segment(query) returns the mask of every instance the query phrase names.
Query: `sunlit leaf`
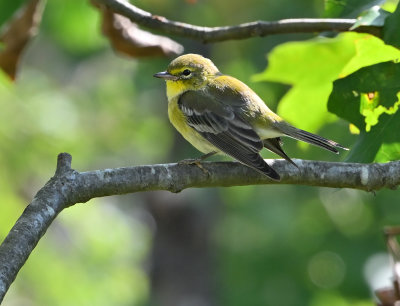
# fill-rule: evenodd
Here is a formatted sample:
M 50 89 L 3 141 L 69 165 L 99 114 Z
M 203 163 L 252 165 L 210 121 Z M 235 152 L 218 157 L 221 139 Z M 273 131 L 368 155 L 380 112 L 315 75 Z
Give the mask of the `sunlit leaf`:
M 381 4 L 383 2 L 380 0 L 325 0 L 324 2 L 325 4 L 324 17 L 329 17 L 333 18 L 342 17 L 356 17 L 363 11 L 367 10 L 373 6 Z
M 353 30 L 361 26 L 366 25 L 383 26 L 386 18 L 391 14 L 378 6 L 373 6 L 368 10 L 364 12 L 358 17 L 356 23 L 349 30 Z
M 400 158 L 400 143 L 398 140 L 397 142 L 389 143 L 383 143 L 380 148 L 375 157 L 375 161 L 378 162 L 385 162 L 393 160 L 399 160 Z
M 365 100 L 365 94 L 373 95 L 375 99 L 370 105 L 369 109 L 374 109 L 378 104 L 388 109 L 395 106 L 398 100 L 398 93 L 400 90 L 400 84 L 398 80 L 400 79 L 400 65 L 392 62 L 385 62 L 369 67 L 365 67 L 345 78 L 335 81 L 332 93 L 328 102 L 328 110 L 356 125 L 361 131 L 366 129 L 365 117 L 362 114 L 363 110 L 367 109 L 367 103 L 360 104 Z
M 347 40 L 346 43 L 354 43 L 354 48 L 355 54 L 345 66 L 338 77 L 342 78 L 356 71 L 361 68 L 383 62 L 400 59 L 400 50 L 397 49 L 389 45 L 387 45 L 380 39 L 376 37 L 371 35 L 357 34 L 358 35 L 353 37 L 353 42 Z
M 360 129 L 356 126 L 354 124 L 350 123 L 349 126 L 349 130 L 351 134 L 359 135 L 360 133 Z
M 388 0 L 384 2 L 381 6 L 381 8 L 391 13 L 393 13 L 395 11 L 399 1 L 397 0 Z
M 347 77 L 334 82 L 334 87 L 328 103 L 328 109 L 332 112 L 354 124 L 360 131 L 360 135 L 355 145 L 348 156 L 348 160 L 360 162 L 372 162 L 379 154 L 381 162 L 384 159 L 389 160 L 399 158 L 400 154 L 391 145 L 400 143 L 400 134 L 395 132 L 400 129 L 400 116 L 398 111 L 400 86 L 400 65 L 392 62 L 387 62 L 363 68 Z
M 255 76 L 255 80 L 265 80 L 279 82 L 293 85 L 292 89 L 284 96 L 279 105 L 277 112 L 287 120 L 299 127 L 310 130 L 316 130 L 333 117 L 326 112 L 326 104 L 332 89 L 332 82 L 338 78 L 342 78 L 365 66 L 400 58 L 400 51 L 393 47 L 385 44 L 378 38 L 367 34 L 345 33 L 333 38 L 318 38 L 303 42 L 290 42 L 277 47 L 268 55 L 269 65 L 264 73 Z
M 379 105 L 380 101 L 380 97 L 379 92 L 374 93 L 364 93 L 360 95 L 360 113 L 365 117 L 366 131 L 369 132 L 372 126 L 376 125 L 379 121 L 380 116 L 385 113 L 391 115 L 397 112 L 400 101 L 395 102 L 393 105 L 387 108 L 383 105 Z

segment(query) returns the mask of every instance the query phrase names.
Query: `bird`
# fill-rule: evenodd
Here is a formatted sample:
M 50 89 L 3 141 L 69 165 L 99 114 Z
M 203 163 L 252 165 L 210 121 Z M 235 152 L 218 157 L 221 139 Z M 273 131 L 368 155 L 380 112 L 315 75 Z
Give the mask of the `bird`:
M 194 161 L 199 161 L 215 154 L 225 154 L 245 165 L 252 168 L 273 180 L 280 181 L 280 175 L 260 156 L 260 151 L 265 148 L 283 158 L 298 168 L 283 150 L 281 137 L 286 136 L 315 145 L 338 154 L 337 148 L 349 150 L 336 142 L 297 128 L 288 123 L 272 111 L 268 107 L 258 95 L 244 83 L 231 76 L 222 74 L 211 60 L 197 54 L 186 54 L 178 57 L 170 62 L 166 71 L 155 73 L 154 77 L 164 79 L 166 83 L 166 91 L 168 102 L 168 114 L 170 122 L 183 137 L 204 155 Z

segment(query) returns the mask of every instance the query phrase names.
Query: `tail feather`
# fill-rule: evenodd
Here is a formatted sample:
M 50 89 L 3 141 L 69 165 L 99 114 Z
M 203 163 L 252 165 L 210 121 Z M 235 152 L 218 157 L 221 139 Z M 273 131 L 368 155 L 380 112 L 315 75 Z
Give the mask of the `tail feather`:
M 284 134 L 288 136 L 320 147 L 330 151 L 337 154 L 339 153 L 337 149 L 335 148 L 339 148 L 345 150 L 349 150 L 349 149 L 334 141 L 325 138 L 300 129 L 298 129 L 289 125 L 288 125 L 281 129 Z
M 288 156 L 283 150 L 281 146 L 282 145 L 281 140 L 278 136 L 277 138 L 271 138 L 263 140 L 264 147 L 271 151 L 272 152 L 280 156 L 298 168 L 298 167 Z

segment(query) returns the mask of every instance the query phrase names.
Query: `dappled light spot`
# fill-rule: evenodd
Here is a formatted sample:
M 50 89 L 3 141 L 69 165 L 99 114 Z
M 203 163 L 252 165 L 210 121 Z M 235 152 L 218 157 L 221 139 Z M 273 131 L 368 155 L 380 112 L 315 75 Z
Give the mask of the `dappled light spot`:
M 341 257 L 337 254 L 332 252 L 326 251 L 318 253 L 309 261 L 308 268 L 308 273 L 311 280 L 316 286 L 323 288 L 331 288 L 336 287 L 341 284 L 344 278 L 346 271 L 346 267 L 344 262 Z

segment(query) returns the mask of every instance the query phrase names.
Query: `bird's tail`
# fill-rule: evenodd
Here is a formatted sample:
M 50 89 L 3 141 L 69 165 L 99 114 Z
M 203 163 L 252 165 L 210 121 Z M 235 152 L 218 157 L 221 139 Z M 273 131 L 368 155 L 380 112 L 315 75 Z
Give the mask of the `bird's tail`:
M 335 148 L 339 148 L 345 150 L 349 150 L 349 149 L 336 142 L 317 135 L 311 133 L 294 127 L 290 125 L 286 125 L 284 126 L 280 126 L 280 130 L 286 135 L 288 136 L 320 147 L 335 153 L 337 154 L 340 152 Z
M 287 155 L 283 150 L 282 147 L 282 142 L 279 136 L 278 138 L 271 138 L 263 140 L 264 147 L 271 151 L 272 152 L 280 156 L 298 168 L 298 167 Z

